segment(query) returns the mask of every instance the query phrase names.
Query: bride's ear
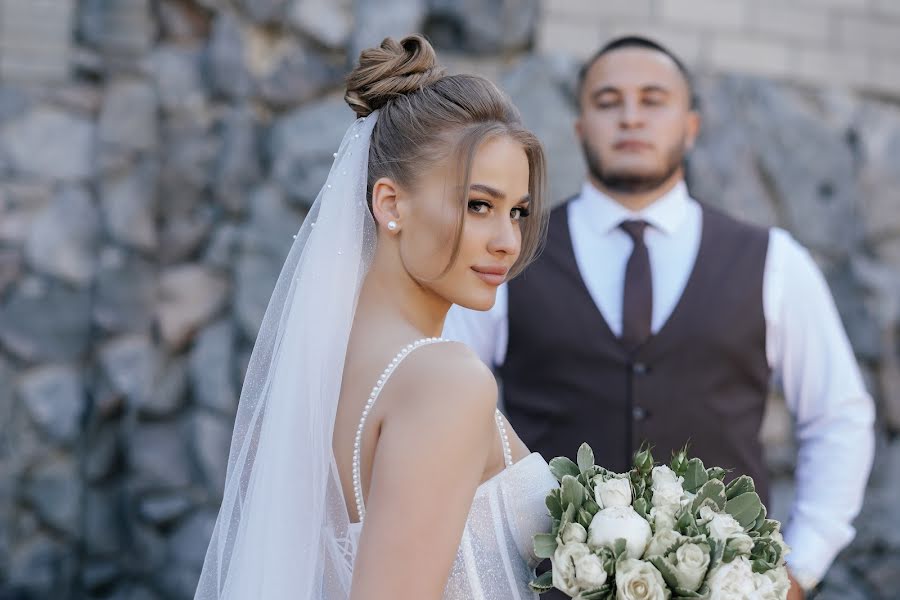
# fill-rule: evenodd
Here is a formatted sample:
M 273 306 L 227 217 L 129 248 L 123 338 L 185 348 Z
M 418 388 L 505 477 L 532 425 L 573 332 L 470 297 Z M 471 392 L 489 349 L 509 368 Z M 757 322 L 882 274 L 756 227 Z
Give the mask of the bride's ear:
M 373 184 L 372 193 L 372 207 L 374 216 L 377 223 L 380 228 L 384 228 L 392 232 L 398 231 L 400 223 L 400 215 L 399 202 L 400 190 L 396 183 L 391 179 L 386 177 L 381 177 Z

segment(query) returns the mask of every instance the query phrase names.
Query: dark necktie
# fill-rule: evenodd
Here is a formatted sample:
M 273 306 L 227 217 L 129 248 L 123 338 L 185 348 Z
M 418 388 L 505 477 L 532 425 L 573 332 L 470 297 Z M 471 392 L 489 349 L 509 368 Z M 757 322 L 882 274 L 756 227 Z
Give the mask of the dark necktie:
M 648 224 L 644 221 L 631 220 L 622 222 L 620 226 L 631 238 L 634 244 L 632 253 L 627 263 L 623 296 L 623 318 L 621 339 L 628 351 L 634 351 L 651 336 L 652 303 L 652 282 L 648 250 L 644 240 L 644 232 Z

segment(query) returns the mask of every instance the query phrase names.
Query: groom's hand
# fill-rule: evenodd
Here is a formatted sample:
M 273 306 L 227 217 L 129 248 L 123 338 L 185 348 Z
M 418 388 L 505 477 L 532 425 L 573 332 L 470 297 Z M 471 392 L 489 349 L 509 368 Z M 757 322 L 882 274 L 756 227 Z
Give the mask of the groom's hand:
M 793 577 L 793 576 L 789 574 L 790 586 L 787 596 L 787 600 L 805 600 L 806 595 L 803 589 Z

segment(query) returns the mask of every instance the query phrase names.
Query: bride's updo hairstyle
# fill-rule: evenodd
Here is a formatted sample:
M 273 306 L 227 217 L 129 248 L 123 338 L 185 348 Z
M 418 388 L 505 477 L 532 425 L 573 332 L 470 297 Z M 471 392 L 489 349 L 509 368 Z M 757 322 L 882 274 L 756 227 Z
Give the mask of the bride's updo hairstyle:
M 510 274 L 516 275 L 535 257 L 546 222 L 543 207 L 544 199 L 545 161 L 541 145 L 535 136 L 523 127 L 519 113 L 508 97 L 486 78 L 469 75 L 446 75 L 437 64 L 435 50 L 422 35 L 411 35 L 398 42 L 391 38 L 385 39 L 379 47 L 367 49 L 361 53 L 358 66 L 348 76 L 345 100 L 360 118 L 376 110 L 380 111 L 372 136 L 369 153 L 367 191 L 370 210 L 373 183 L 383 176 L 407 187 L 414 186 L 416 174 L 428 166 L 442 160 L 455 160 L 461 177 L 458 227 L 449 269 L 458 256 L 460 239 L 467 207 L 472 164 L 476 151 L 485 140 L 506 135 L 523 146 L 529 165 L 529 191 L 533 217 L 522 220 L 522 244 L 521 253 Z

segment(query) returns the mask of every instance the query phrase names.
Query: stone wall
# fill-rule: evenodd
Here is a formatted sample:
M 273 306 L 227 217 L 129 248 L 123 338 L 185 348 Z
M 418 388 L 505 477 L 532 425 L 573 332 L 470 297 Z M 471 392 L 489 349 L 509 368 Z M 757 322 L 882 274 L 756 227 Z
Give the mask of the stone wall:
M 628 33 L 649 34 L 669 45 L 695 68 L 717 72 L 740 72 L 817 85 L 835 85 L 895 95 L 900 91 L 900 68 L 893 56 L 900 50 L 900 3 L 890 0 L 613 0 L 600 2 L 593 0 L 542 0 L 543 17 L 538 30 L 538 44 L 541 49 L 569 52 L 577 56 L 584 56 L 610 36 Z
M 244 367 L 284 254 L 323 178 L 352 112 L 341 101 L 340 80 L 356 50 L 389 35 L 424 29 L 441 47 L 449 69 L 481 72 L 502 84 L 549 149 L 553 197 L 558 199 L 578 188 L 584 168 L 572 137 L 574 61 L 570 52 L 528 51 L 553 17 L 535 1 L 448 1 L 208 0 L 81 0 L 73 10 L 74 31 L 63 81 L 9 75 L 0 81 L 0 598 L 156 600 L 191 598 L 223 485 L 231 425 Z M 828 91 L 723 73 L 700 79 L 706 127 L 689 165 L 693 193 L 755 222 L 784 226 L 812 250 L 824 268 L 879 409 L 879 458 L 857 540 L 829 575 L 824 598 L 889 598 L 900 583 L 900 515 L 892 506 L 900 491 L 900 386 L 897 327 L 900 317 L 899 107 L 845 87 Z M 766 427 L 766 447 L 777 478 L 774 513 L 785 518 L 793 460 L 789 419 L 776 396 Z

